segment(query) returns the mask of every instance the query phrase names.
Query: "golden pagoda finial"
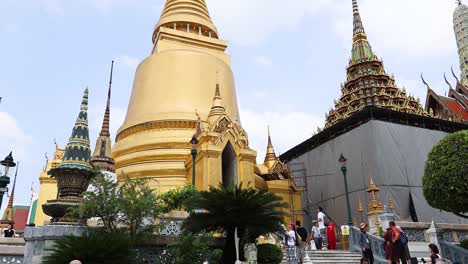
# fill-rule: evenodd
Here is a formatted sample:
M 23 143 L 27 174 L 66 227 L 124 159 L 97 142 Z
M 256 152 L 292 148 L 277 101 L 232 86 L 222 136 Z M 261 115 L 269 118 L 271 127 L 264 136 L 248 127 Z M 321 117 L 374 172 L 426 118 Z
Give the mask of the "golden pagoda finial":
M 205 0 L 166 0 L 166 2 L 159 21 L 156 26 L 153 35 L 153 43 L 155 40 L 158 32 L 161 27 L 166 27 L 189 32 L 200 34 L 207 32 L 210 37 L 217 38 L 218 34 L 217 30 L 210 17 L 208 9 Z M 190 28 L 195 28 L 195 30 L 190 31 Z
M 392 196 L 390 190 L 387 194 L 388 206 L 388 208 L 392 210 L 393 208 L 394 210 L 394 205 Z
M 272 168 L 277 159 L 271 139 L 270 128 L 268 124 L 268 142 L 267 149 L 264 161 L 264 164 L 268 169 Z
M 378 192 L 379 194 L 380 189 L 376 186 L 372 177 L 370 177 L 370 182 L 369 187 L 367 190 L 370 196 L 370 200 L 369 205 L 368 214 L 373 214 L 371 213 L 379 212 L 383 211 L 383 206 L 381 201 L 379 201 Z
M 225 113 L 225 108 L 223 104 L 223 101 L 221 96 L 219 83 L 217 81 L 215 91 L 215 95 L 213 99 L 213 102 L 211 110 L 209 114 L 209 118 L 213 116 L 221 115 Z

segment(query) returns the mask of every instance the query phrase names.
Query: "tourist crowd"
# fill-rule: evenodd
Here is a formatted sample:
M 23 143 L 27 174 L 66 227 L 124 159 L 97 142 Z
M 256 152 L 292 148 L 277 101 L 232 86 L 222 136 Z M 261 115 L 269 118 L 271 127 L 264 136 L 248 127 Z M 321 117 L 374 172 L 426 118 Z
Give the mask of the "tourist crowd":
M 336 250 L 336 240 L 337 234 L 336 230 L 337 226 L 334 222 L 329 220 L 327 224 L 325 222 L 326 215 L 321 207 L 317 207 L 317 219 L 313 221 L 313 226 L 309 232 L 301 225 L 300 221 L 296 221 L 296 224 L 290 223 L 285 235 L 284 244 L 286 251 L 286 259 L 288 264 L 302 264 L 304 259 L 306 247 L 312 247 L 312 240 L 316 250 L 328 249 L 329 250 Z M 385 258 L 388 264 L 407 264 L 420 263 L 443 264 L 451 263 L 450 261 L 442 258 L 436 245 L 430 243 L 429 248 L 430 255 L 429 259 L 422 259 L 419 263 L 417 259 L 411 257 L 408 244 L 408 238 L 405 232 L 393 222 L 391 221 L 383 234 L 384 242 L 381 246 L 385 253 Z M 374 264 L 374 254 L 372 248 L 372 244 L 367 231 L 368 225 L 362 222 L 360 225 L 359 244 L 362 251 L 362 255 L 361 264 Z

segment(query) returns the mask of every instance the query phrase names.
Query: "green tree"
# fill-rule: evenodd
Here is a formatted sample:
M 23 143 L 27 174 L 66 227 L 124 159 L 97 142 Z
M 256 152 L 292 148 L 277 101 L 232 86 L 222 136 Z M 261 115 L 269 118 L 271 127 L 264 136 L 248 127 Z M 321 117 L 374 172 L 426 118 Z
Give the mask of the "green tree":
M 468 199 L 465 198 L 468 191 L 468 130 L 464 130 L 448 135 L 435 145 L 429 154 L 426 162 L 423 180 L 423 192 L 426 199 L 432 207 L 451 212 L 461 217 L 468 218 L 464 213 L 468 213 Z
M 119 187 L 117 182 L 112 181 L 111 176 L 102 173 L 95 176 L 91 181 L 91 187 L 89 191 L 85 192 L 83 202 L 79 208 L 81 215 L 86 218 L 97 217 L 105 232 L 110 232 L 116 231 L 119 223 L 119 216 L 121 212 Z
M 192 197 L 198 194 L 198 192 L 192 184 L 188 184 L 182 187 L 177 187 L 159 196 L 162 201 L 162 204 L 164 204 L 164 212 L 169 212 L 173 210 L 188 210 L 185 205 Z
M 286 207 L 286 204 L 282 202 L 282 198 L 272 193 L 251 188 L 243 188 L 242 184 L 238 187 L 227 188 L 220 184 L 218 188 L 210 187 L 209 191 L 203 191 L 192 199 L 188 204 L 190 209 L 203 209 L 204 213 L 191 213 L 184 223 L 184 228 L 190 232 L 197 233 L 202 231 L 209 232 L 214 231 L 226 233 L 226 241 L 223 252 L 222 263 L 229 264 L 234 263 L 236 259 L 234 237 L 236 227 L 238 230 L 238 237 L 244 239 L 243 243 L 254 242 L 255 238 L 261 235 L 282 231 L 281 222 L 281 217 L 286 214 L 280 209 Z M 240 247 L 240 256 L 243 256 L 243 247 Z
M 147 183 L 148 179 L 127 179 L 120 188 L 120 206 L 122 214 L 120 216 L 120 222 L 129 228 L 130 237 L 135 241 L 138 236 L 152 233 L 152 232 L 156 227 L 154 223 L 155 219 L 162 213 L 163 206 L 159 204 L 159 200 L 153 189 L 149 188 Z
M 131 179 L 127 177 L 125 181 L 120 185 L 112 180 L 110 177 L 104 174 L 99 174 L 92 180 L 90 190 L 84 194 L 84 198 L 79 210 L 80 215 L 85 219 L 94 218 L 98 218 L 105 232 L 113 232 L 120 228 L 128 231 L 131 241 L 136 242 L 138 238 L 152 233 L 155 227 L 154 220 L 161 214 L 163 207 L 160 203 L 157 195 L 154 190 L 148 187 L 147 179 Z
M 257 256 L 258 264 L 279 264 L 282 262 L 283 258 L 283 253 L 281 249 L 278 246 L 270 244 L 260 244 L 262 245 L 258 245 L 258 251 Z

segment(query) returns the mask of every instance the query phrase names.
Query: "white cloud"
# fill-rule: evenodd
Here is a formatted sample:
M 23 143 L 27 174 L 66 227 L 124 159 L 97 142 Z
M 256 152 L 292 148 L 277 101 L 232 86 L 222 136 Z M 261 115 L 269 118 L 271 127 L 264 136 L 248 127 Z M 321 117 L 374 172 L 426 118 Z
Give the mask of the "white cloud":
M 323 119 L 311 113 L 301 112 L 258 112 L 247 110 L 241 111 L 242 126 L 247 132 L 249 137 L 250 147 L 258 152 L 257 158 L 257 162 L 262 163 L 265 155 L 266 145 L 267 147 L 268 124 L 270 127 L 272 141 L 277 155 L 288 150 L 307 139 L 310 138 L 317 127 L 322 125 L 324 121 Z
M 249 46 L 250 45 L 256 45 L 262 42 L 275 32 L 283 30 L 296 30 L 300 24 L 301 20 L 307 15 L 315 14 L 322 7 L 331 2 L 331 0 L 295 0 L 286 4 L 283 0 L 238 0 L 234 1 L 230 0 L 208 0 L 207 4 L 209 8 L 212 19 L 219 29 L 219 33 L 223 39 L 228 39 L 241 45 Z
M 118 57 L 117 57 L 115 61 L 119 64 L 122 64 L 129 68 L 129 69 L 134 71 L 137 67 L 141 60 L 133 56 L 127 55 L 122 55 Z
M 61 0 L 41 0 L 42 8 L 43 6 L 44 11 L 50 15 L 64 16 L 65 14 L 65 10 L 63 4 Z
M 256 56 L 253 58 L 253 62 L 257 65 L 268 68 L 272 66 L 273 64 L 273 62 L 271 58 L 264 56 Z
M 401 56 L 416 56 L 420 57 L 427 56 L 445 56 L 456 50 L 454 34 L 452 28 L 452 14 L 456 6 L 449 1 L 431 0 L 383 0 L 377 1 L 373 0 L 359 1 L 361 16 L 369 39 L 375 50 L 378 55 L 385 53 L 384 57 L 390 54 Z M 352 20 L 351 1 L 340 1 L 336 0 L 337 4 L 332 11 L 334 13 L 333 18 L 337 34 L 342 39 L 344 47 L 349 47 L 352 35 Z
M 33 145 L 33 137 L 22 130 L 14 116 L 6 112 L 0 112 L 0 125 L 1 123 L 0 136 L 1 141 L 0 150 L 0 159 L 2 159 L 12 150 L 15 160 L 23 160 L 27 158 L 29 152 L 30 154 L 30 149 Z

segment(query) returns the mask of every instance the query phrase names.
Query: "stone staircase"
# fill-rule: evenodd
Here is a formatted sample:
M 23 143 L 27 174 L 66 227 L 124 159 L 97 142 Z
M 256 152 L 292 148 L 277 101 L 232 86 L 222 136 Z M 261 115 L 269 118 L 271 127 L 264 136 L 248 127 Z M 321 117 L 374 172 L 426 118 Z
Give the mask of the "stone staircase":
M 353 264 L 359 264 L 362 257 L 361 254 L 353 253 L 348 251 L 334 250 L 307 250 L 306 252 L 307 254 L 304 260 L 304 264 L 314 264 L 318 263 L 323 264 L 341 264 L 339 263 L 348 264 L 346 263 Z M 285 251 L 282 263 L 287 264 L 286 257 L 285 256 Z M 308 255 L 309 259 L 306 259 Z

